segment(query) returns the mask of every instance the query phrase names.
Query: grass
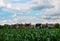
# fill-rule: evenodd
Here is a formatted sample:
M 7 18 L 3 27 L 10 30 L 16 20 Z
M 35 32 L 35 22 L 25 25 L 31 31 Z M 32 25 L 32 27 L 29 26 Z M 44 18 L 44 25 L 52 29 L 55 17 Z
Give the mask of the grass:
M 0 29 L 0 41 L 60 41 L 60 29 Z

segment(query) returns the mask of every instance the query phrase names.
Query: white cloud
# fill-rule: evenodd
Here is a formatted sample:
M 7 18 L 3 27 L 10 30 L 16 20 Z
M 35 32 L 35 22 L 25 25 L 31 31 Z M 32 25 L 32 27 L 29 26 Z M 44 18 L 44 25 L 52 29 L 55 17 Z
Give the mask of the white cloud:
M 3 6 L 1 7 L 5 6 L 5 4 L 3 0 L 0 0 L 0 6 Z
M 11 19 L 5 19 L 5 20 L 1 21 L 1 23 L 0 24 L 10 23 L 11 24 L 11 23 L 17 23 L 17 20 L 18 22 L 32 22 L 32 23 L 38 23 L 39 22 L 45 23 L 48 22 L 49 23 L 59 22 L 60 18 L 58 16 L 53 16 L 53 17 L 52 16 L 49 16 L 58 12 L 60 13 L 60 0 L 33 0 L 29 2 L 29 1 L 25 3 L 20 3 L 20 1 L 19 0 L 0 0 L 0 7 L 3 7 L 3 11 L 7 11 L 8 12 L 8 11 L 13 13 L 12 16 L 11 16 L 12 18 Z M 36 14 L 37 16 L 17 16 L 17 14 L 23 14 L 24 15 L 24 14 L 29 14 L 33 12 L 37 12 L 37 14 Z M 55 20 L 47 20 L 43 18 L 48 18 L 49 17 L 51 18 L 54 19 L 54 18 L 59 18 L 56 21 Z M 35 10 L 32 10 L 32 7 L 35 7 L 38 8 L 38 9 L 37 9 L 38 11 Z M 42 9 L 41 10 L 39 9 L 40 7 L 45 6 L 42 11 Z M 54 6 L 53 8 L 47 8 L 47 7 Z M 40 17 L 38 17 L 38 15 L 40 15 Z M 13 2 L 16 2 L 16 3 L 13 3 Z M 38 6 L 41 6 L 38 8 Z M 40 15 L 42 13 L 42 16 Z M 38 14 L 38 13 L 40 13 Z M 46 7 L 46 8 L 45 7 Z M 39 9 L 39 10 L 38 10 Z M 34 14 L 34 13 L 33 13 Z M 40 19 L 39 19 L 40 18 Z M 12 19 L 12 20 L 11 20 Z

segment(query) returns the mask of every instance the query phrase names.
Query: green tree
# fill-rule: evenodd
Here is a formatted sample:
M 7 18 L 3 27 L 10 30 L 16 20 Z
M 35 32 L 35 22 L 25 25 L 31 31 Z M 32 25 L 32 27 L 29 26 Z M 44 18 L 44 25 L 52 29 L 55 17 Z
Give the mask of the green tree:
M 3 27 L 3 25 L 0 25 L 0 29 L 4 28 Z
M 3 27 L 5 29 L 7 29 L 9 25 L 8 24 L 4 24 Z
M 55 28 L 60 28 L 60 24 L 58 23 L 56 23 L 55 26 Z

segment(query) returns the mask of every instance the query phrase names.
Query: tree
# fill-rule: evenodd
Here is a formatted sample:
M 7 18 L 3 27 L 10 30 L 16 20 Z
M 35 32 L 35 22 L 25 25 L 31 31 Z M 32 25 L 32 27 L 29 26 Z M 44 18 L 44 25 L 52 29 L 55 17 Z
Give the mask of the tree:
M 9 27 L 9 25 L 8 24 L 4 24 L 3 27 L 4 29 L 8 29 Z
M 60 24 L 58 23 L 56 23 L 55 26 L 55 28 L 60 28 Z
M 2 27 L 4 26 L 0 25 L 0 29 L 4 28 Z

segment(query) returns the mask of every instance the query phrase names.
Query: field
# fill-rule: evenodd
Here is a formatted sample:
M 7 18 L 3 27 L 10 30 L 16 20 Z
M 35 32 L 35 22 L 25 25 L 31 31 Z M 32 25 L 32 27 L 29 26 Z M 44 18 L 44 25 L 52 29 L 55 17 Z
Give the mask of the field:
M 60 41 L 60 29 L 0 29 L 0 41 Z

